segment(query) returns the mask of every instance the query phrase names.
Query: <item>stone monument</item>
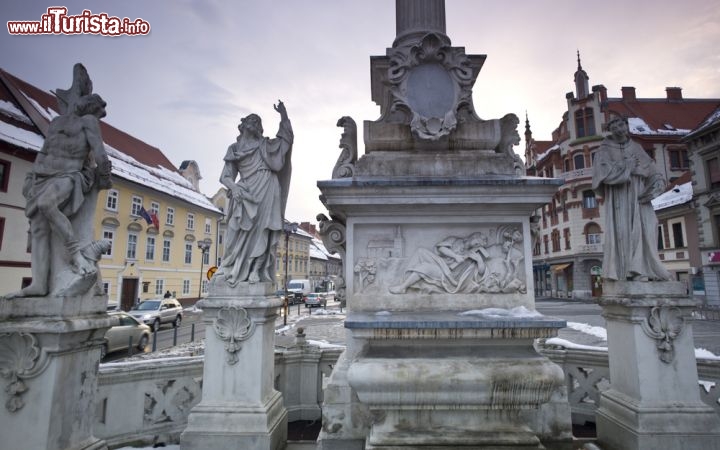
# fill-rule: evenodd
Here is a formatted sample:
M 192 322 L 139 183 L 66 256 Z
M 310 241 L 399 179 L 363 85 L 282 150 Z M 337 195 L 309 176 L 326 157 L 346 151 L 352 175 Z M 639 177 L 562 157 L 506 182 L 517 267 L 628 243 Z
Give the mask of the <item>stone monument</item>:
M 330 218 L 321 216 L 320 230 L 327 248 L 340 250 L 344 265 L 344 286 L 347 303 L 347 349 L 340 358 L 324 392 L 323 425 L 319 440 L 321 449 L 480 448 L 561 448 L 572 439 L 562 370 L 533 350 L 533 339 L 554 336 L 566 323 L 535 312 L 531 260 L 530 213 L 550 200 L 562 180 L 522 176 L 523 164 L 511 148 L 519 142 L 517 117 L 511 113 L 499 119 L 483 120 L 475 112 L 471 90 L 486 56 L 466 54 L 464 48 L 452 46 L 446 32 L 443 0 L 396 0 L 397 37 L 384 56 L 371 57 L 371 97 L 380 106 L 381 118 L 364 123 L 365 154 L 358 160 L 353 120 L 344 118 L 338 123 L 344 130 L 340 145 L 343 150 L 330 180 L 317 182 Z
M 4 399 L 0 412 L 0 444 L 3 448 L 64 449 L 105 449 L 105 443 L 92 435 L 93 411 L 100 351 L 105 332 L 114 322 L 106 313 L 107 299 L 97 282 L 100 278 L 97 261 L 108 248 L 108 241 L 94 241 L 94 216 L 98 192 L 111 186 L 111 165 L 104 148 L 99 119 L 105 116 L 105 103 L 100 96 L 92 93 L 92 83 L 84 66 L 75 64 L 71 89 L 56 91 L 60 114 L 49 123 L 43 145 L 24 184 L 23 193 L 27 201 L 26 214 L 30 222 L 32 252 L 31 259 L 33 280 L 29 287 L 0 299 L 0 370 Z
M 272 450 L 285 447 L 287 436 L 287 413 L 280 393 L 274 389 L 274 324 L 282 301 L 275 296 L 275 261 L 277 246 L 282 230 L 291 173 L 292 128 L 284 104 L 280 101 L 274 108 L 280 115 L 280 127 L 275 139 L 263 137 L 262 121 L 258 115 L 251 114 L 241 120 L 237 141 L 228 148 L 220 181 L 228 190 L 229 203 L 224 258 L 209 285 L 208 297 L 197 304 L 202 308 L 206 335 L 202 401 L 190 411 L 187 428 L 181 435 L 181 449 L 222 450 L 232 448 Z
M 622 450 L 647 449 L 704 449 L 717 448 L 720 441 L 720 422 L 715 412 L 700 400 L 691 324 L 692 312 L 697 303 L 687 295 L 684 283 L 669 281 L 670 275 L 660 262 L 657 250 L 657 220 L 650 201 L 665 190 L 665 181 L 640 145 L 630 139 L 626 120 L 614 115 L 607 124 L 610 134 L 604 140 L 595 158 L 593 169 L 593 186 L 604 199 L 606 221 L 603 264 L 603 295 L 600 302 L 607 325 L 611 387 L 601 394 L 597 415 L 598 439 L 604 448 Z

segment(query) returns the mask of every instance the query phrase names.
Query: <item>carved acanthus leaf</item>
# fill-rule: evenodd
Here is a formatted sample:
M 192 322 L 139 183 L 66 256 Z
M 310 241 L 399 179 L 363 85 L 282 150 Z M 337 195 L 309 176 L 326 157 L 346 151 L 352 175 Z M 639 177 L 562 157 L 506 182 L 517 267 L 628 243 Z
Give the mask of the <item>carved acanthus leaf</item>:
M 651 309 L 649 315 L 646 320 L 641 323 L 642 328 L 648 337 L 656 340 L 656 346 L 658 350 L 660 360 L 666 363 L 672 362 L 674 358 L 674 341 L 683 330 L 684 318 L 680 310 L 675 307 L 660 307 L 656 306 Z
M 35 376 L 39 373 L 38 369 L 42 370 L 43 365 L 39 364 L 42 353 L 36 337 L 30 333 L 0 333 L 0 375 L 10 381 L 4 390 L 9 396 L 5 404 L 7 409 L 11 412 L 15 412 L 25 406 L 21 395 L 29 389 L 23 379 Z
M 356 124 L 352 118 L 348 116 L 342 116 L 337 123 L 337 127 L 344 127 L 339 146 L 342 150 L 341 154 L 338 159 L 332 173 L 332 179 L 353 177 L 355 170 L 355 164 L 357 160 L 357 129 Z

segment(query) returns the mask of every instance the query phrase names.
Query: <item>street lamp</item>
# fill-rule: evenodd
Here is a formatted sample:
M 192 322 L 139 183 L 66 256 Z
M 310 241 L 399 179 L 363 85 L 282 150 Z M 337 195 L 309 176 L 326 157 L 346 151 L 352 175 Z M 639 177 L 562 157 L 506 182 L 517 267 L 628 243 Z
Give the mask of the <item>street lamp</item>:
M 296 232 L 299 224 L 292 222 L 294 223 L 283 223 L 283 230 L 285 234 L 285 251 L 284 270 L 285 274 L 284 281 L 284 325 L 287 325 L 288 307 L 288 271 L 289 249 L 289 235 Z
M 198 299 L 202 298 L 201 297 L 202 291 L 202 281 L 204 265 L 205 254 L 208 253 L 212 243 L 211 239 L 207 238 L 197 242 L 198 247 L 201 251 L 202 255 L 201 256 L 201 264 L 200 275 L 199 288 Z

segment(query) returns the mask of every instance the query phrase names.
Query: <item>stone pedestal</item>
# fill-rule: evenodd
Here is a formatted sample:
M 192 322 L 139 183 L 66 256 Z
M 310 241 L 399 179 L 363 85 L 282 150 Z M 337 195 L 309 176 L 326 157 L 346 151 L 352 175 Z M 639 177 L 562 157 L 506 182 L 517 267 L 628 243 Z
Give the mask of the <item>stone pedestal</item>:
M 2 405 L 0 411 L 0 447 L 10 449 L 85 450 L 106 449 L 105 442 L 94 437 L 92 432 L 95 410 L 95 398 L 100 350 L 106 330 L 113 325 L 113 320 L 106 313 L 107 297 L 87 294 L 80 297 L 31 297 L 0 301 L 0 376 Z
M 604 448 L 629 450 L 638 449 L 706 449 L 717 448 L 720 441 L 720 421 L 714 411 L 700 400 L 691 321 L 691 314 L 697 303 L 687 296 L 684 284 L 676 282 L 620 282 L 606 281 L 603 286 L 603 296 L 600 302 L 607 325 L 611 388 L 602 393 L 597 412 L 598 439 Z
M 272 450 L 285 448 L 287 437 L 287 413 L 284 407 L 281 394 L 274 389 L 274 328 L 278 310 L 282 303 L 274 294 L 270 283 L 241 284 L 237 289 L 213 285 L 208 298 L 200 302 L 206 329 L 202 401 L 190 411 L 187 428 L 181 435 L 181 449 L 186 450 L 259 449 Z

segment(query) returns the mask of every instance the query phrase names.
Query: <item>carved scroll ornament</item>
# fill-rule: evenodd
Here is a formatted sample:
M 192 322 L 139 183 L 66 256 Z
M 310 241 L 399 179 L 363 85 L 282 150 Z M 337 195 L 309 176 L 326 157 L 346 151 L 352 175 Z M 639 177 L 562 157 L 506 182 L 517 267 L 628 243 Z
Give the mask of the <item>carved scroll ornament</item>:
M 0 333 L 0 376 L 10 381 L 4 390 L 8 395 L 5 405 L 8 411 L 13 412 L 20 410 L 24 405 L 22 396 L 28 389 L 24 380 L 38 375 L 46 368 L 47 354 L 41 350 L 36 337 L 31 333 Z
M 332 173 L 332 179 L 353 177 L 355 170 L 355 164 L 357 161 L 357 129 L 355 121 L 350 116 L 342 116 L 337 123 L 337 127 L 344 127 L 339 146 L 342 150 L 341 154 L 338 159 Z
M 679 336 L 682 331 L 684 323 L 684 318 L 680 310 L 675 307 L 656 307 L 651 308 L 648 318 L 640 324 L 646 335 L 657 341 L 656 346 L 658 350 L 660 360 L 665 363 L 671 363 L 674 358 L 674 340 Z
M 225 342 L 225 350 L 227 351 L 226 360 L 229 365 L 233 365 L 237 363 L 239 359 L 237 354 L 241 349 L 241 342 L 249 338 L 252 334 L 254 330 L 255 324 L 248 316 L 247 310 L 243 308 L 231 307 L 224 307 L 218 311 L 218 314 L 213 327 L 218 338 Z

